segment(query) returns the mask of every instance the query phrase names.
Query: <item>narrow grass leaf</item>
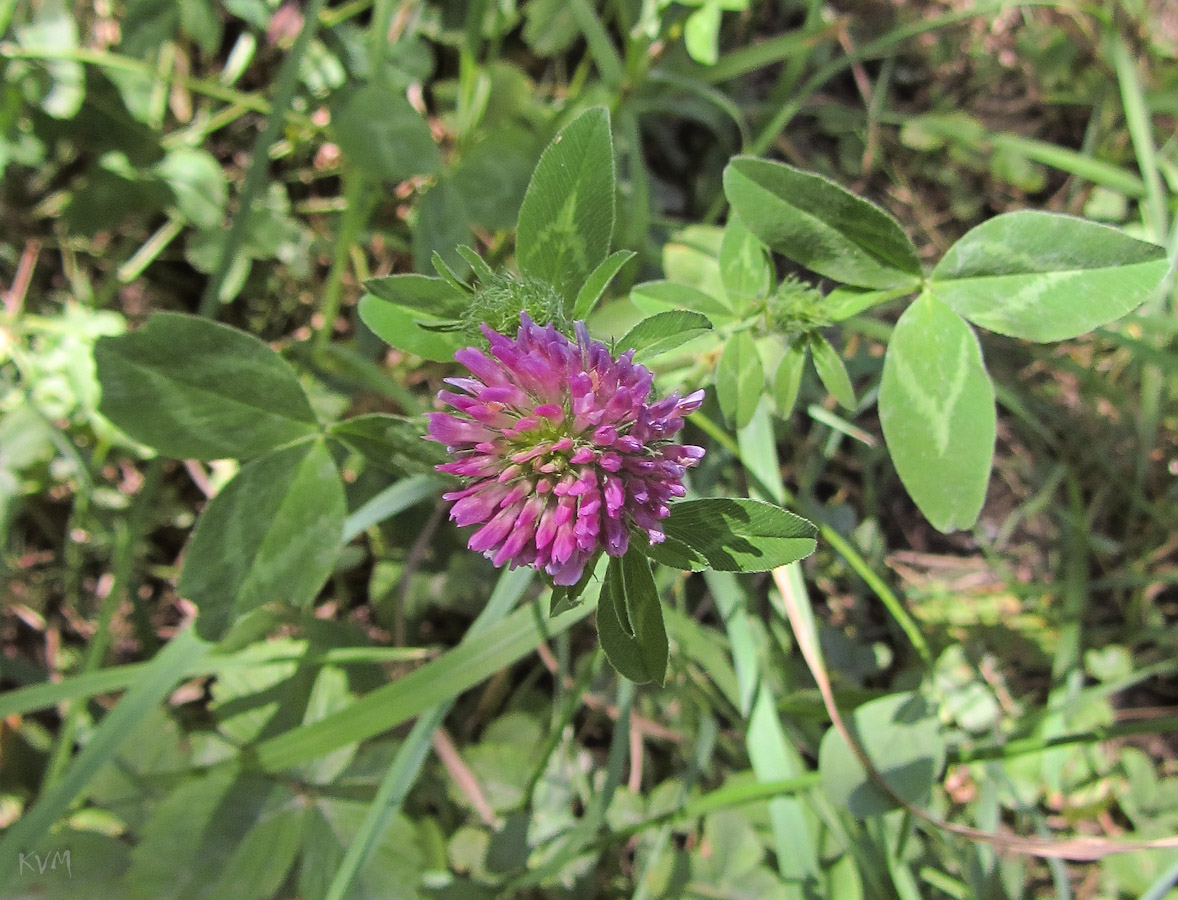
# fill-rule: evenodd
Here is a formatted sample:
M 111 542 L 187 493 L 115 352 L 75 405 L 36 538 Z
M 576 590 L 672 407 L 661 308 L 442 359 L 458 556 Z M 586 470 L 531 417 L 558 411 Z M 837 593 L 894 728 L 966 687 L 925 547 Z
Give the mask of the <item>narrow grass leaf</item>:
M 748 425 L 737 432 L 737 441 L 741 462 L 747 475 L 750 498 L 784 506 L 789 498 L 782 480 L 780 460 L 777 450 L 774 424 L 767 399 L 761 402 Z
M 320 654 L 291 652 L 288 646 L 261 642 L 234 654 L 204 656 L 188 666 L 183 674 L 184 678 L 212 675 L 255 667 L 261 664 L 287 662 L 308 666 L 329 664 L 340 665 L 358 665 L 418 661 L 430 653 L 421 648 L 361 647 L 336 648 Z M 147 662 L 105 668 L 94 672 L 73 676 L 58 682 L 44 682 L 9 691 L 0 697 L 0 718 L 48 708 L 60 703 L 84 699 L 127 689 L 145 676 L 151 663 Z
M 212 317 L 225 299 L 227 281 L 233 272 L 249 259 L 242 251 L 250 230 L 256 201 L 269 181 L 271 159 L 269 153 L 285 125 L 287 112 L 299 83 L 306 53 L 319 28 L 321 15 L 327 0 L 310 0 L 302 11 L 302 24 L 294 43 L 283 56 L 272 95 L 272 101 L 265 125 L 253 143 L 249 166 L 242 184 L 232 225 L 218 249 L 217 263 L 202 295 L 199 310 L 201 316 Z
M 441 479 L 420 475 L 401 479 L 372 498 L 348 517 L 344 522 L 342 542 L 346 544 L 361 533 L 412 506 L 438 494 L 445 484 Z
M 433 735 L 453 706 L 455 695 L 426 710 L 417 721 L 382 780 L 334 875 L 325 895 L 325 900 L 341 900 L 346 897 L 355 876 L 365 865 L 391 817 L 398 813 L 409 791 L 417 779 L 431 746 Z M 532 578 L 533 572 L 527 568 L 503 571 L 487 604 L 467 631 L 464 642 L 474 642 L 490 627 L 502 621 L 519 600 Z
M 596 605 L 598 587 L 591 584 L 584 601 L 573 609 L 547 620 L 539 620 L 534 609 L 522 609 L 480 634 L 478 640 L 465 642 L 432 662 L 362 697 L 345 709 L 311 725 L 305 725 L 264 741 L 253 750 L 260 765 L 271 771 L 287 769 L 345 745 L 370 738 L 391 729 L 435 704 L 457 695 L 534 650 L 539 643 L 563 632 L 590 614 Z
M 731 573 L 707 572 L 705 578 L 732 644 L 733 662 L 740 685 L 741 711 L 746 721 L 745 744 L 757 781 L 767 782 L 804 777 L 808 769 L 800 754 L 786 734 L 778 711 L 774 683 L 765 670 L 761 648 L 764 644 L 763 624 L 750 614 L 747 598 L 740 582 Z M 776 796 L 767 802 L 780 872 L 792 881 L 815 877 L 819 868 L 814 842 L 815 824 L 813 815 L 801 799 Z

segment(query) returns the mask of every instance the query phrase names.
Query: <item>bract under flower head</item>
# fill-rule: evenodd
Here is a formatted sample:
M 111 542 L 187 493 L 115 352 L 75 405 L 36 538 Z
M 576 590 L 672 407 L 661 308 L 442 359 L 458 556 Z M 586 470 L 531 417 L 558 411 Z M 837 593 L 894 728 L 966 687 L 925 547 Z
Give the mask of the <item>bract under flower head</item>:
M 669 441 L 683 427 L 683 416 L 699 409 L 704 391 L 650 402 L 653 375 L 627 352 L 615 359 L 604 344 L 590 340 L 583 322 L 574 323 L 575 341 L 550 326 L 538 326 L 525 312 L 515 340 L 481 326 L 490 344 L 490 354 L 470 346 L 454 355 L 472 376 L 446 380 L 461 392 L 441 391 L 438 397 L 455 411 L 430 413 L 429 438 L 445 444 L 456 459 L 436 468 L 469 480 L 465 488 L 443 495 L 454 503 L 449 516 L 461 526 L 479 525 L 467 544 L 501 566 L 536 565 L 560 585 L 574 585 L 598 550 L 617 557 L 627 552 L 630 527 L 641 528 L 655 544 L 665 539 L 658 522 L 669 514 L 669 502 L 684 495 L 683 474 L 703 456 L 703 448 Z

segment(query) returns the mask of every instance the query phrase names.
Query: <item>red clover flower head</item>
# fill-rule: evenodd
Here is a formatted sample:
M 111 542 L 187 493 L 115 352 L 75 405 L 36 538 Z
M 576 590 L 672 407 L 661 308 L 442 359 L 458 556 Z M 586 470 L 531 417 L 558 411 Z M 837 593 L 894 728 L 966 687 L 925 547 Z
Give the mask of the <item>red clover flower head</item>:
M 499 566 L 535 565 L 560 585 L 575 585 L 589 561 L 600 549 L 617 558 L 627 551 L 630 527 L 642 529 L 654 544 L 665 539 L 658 522 L 669 514 L 669 502 L 684 495 L 683 474 L 705 454 L 702 448 L 669 441 L 683 427 L 683 418 L 701 405 L 704 391 L 650 402 L 653 373 L 633 360 L 632 349 L 615 359 L 605 345 L 590 339 L 583 322 L 574 323 L 575 341 L 551 326 L 539 326 L 524 312 L 515 340 L 481 325 L 490 345 L 489 354 L 471 346 L 457 351 L 455 357 L 473 376 L 445 380 L 463 393 L 442 390 L 437 397 L 456 411 L 430 413 L 429 438 L 444 444 L 456 459 L 436 468 L 467 479 L 467 487 L 443 495 L 454 502 L 449 516 L 460 526 L 479 525 L 467 544 Z

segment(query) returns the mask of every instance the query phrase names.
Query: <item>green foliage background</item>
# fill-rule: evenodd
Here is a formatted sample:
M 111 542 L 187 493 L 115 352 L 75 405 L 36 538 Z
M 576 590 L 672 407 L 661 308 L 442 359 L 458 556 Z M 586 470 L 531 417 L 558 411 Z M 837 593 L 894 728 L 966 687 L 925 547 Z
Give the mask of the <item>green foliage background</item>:
M 0 897 L 782 897 L 1177 897 L 1178 850 L 1037 857 L 958 837 L 899 808 L 840 739 L 816 687 L 826 677 L 851 729 L 894 793 L 937 818 L 996 834 L 1170 843 L 1178 829 L 1177 368 L 1175 362 L 1178 26 L 1166 2 L 846 5 L 809 0 L 430 0 L 285 3 L 263 0 L 0 0 L 0 285 L 0 641 Z M 709 449 L 661 544 L 600 566 L 579 597 L 546 588 L 527 571 L 496 573 L 448 523 L 420 421 L 476 320 L 523 302 L 639 354 L 664 390 L 709 388 L 688 436 Z

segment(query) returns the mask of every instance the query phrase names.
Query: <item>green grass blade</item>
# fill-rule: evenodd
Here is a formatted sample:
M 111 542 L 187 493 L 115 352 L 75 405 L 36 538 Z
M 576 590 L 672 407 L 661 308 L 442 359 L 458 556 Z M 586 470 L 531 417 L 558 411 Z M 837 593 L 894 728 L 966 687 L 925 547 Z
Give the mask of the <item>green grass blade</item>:
M 1173 886 L 1178 885 L 1178 862 L 1176 862 L 1164 872 L 1157 881 L 1153 883 L 1147 891 L 1141 895 L 1140 900 L 1162 900 Z
M 146 662 L 108 668 L 71 677 L 58 682 L 35 683 L 0 695 L 0 718 L 23 714 L 69 702 L 124 690 L 142 680 L 153 663 Z M 305 666 L 374 664 L 421 660 L 430 654 L 430 650 L 408 647 L 363 647 L 335 648 L 320 654 L 258 653 L 252 647 L 237 654 L 222 656 L 207 656 L 185 665 L 183 678 L 211 675 L 232 670 L 285 661 L 297 662 Z M 266 644 L 252 646 L 267 650 Z
M 745 47 L 735 48 L 724 53 L 714 65 L 693 67 L 688 70 L 692 77 L 711 84 L 716 84 L 746 75 L 761 68 L 789 61 L 800 56 L 805 57 L 824 44 L 833 42 L 837 36 L 837 26 L 823 23 L 817 30 L 798 29 L 757 42 Z
M 363 866 L 390 816 L 396 814 L 419 775 L 430 749 L 433 735 L 451 709 L 457 693 L 425 711 L 417 721 L 386 774 L 328 889 L 325 900 L 343 900 L 354 877 Z M 516 604 L 532 579 L 534 572 L 530 567 L 503 572 L 486 606 L 468 630 L 462 642 L 477 641 L 480 635 L 502 620 Z
M 718 730 L 715 719 L 710 715 L 705 715 L 700 723 L 699 734 L 689 767 L 681 783 L 677 807 L 683 808 L 701 773 L 710 766 L 714 750 Z M 646 900 L 650 895 L 647 885 L 650 874 L 658 869 L 661 858 L 670 844 L 672 826 L 670 821 L 662 824 L 658 835 L 635 877 L 636 890 L 633 895 L 633 900 Z
M 22 852 L 37 846 L 52 826 L 67 810 L 98 770 L 109 762 L 125 738 L 135 731 L 141 719 L 165 699 L 185 674 L 188 668 L 211 648 L 199 639 L 192 629 L 186 629 L 170 641 L 144 668 L 143 675 L 103 720 L 58 783 L 15 823 L 0 842 L 0 884 L 11 884 L 18 873 L 13 871 Z
M 315 723 L 299 727 L 264 741 L 253 750 L 260 767 L 269 770 L 282 770 L 311 760 L 340 747 L 378 735 L 421 713 L 430 707 L 464 691 L 531 652 L 541 641 L 566 630 L 589 615 L 595 607 L 600 585 L 592 585 L 579 606 L 548 620 L 538 621 L 532 609 L 521 609 L 481 634 L 477 641 L 465 641 L 439 658 L 390 684 L 369 693 L 346 708 Z
M 265 126 L 254 143 L 250 164 L 239 195 L 237 212 L 220 251 L 218 264 L 207 283 L 200 302 L 199 313 L 204 316 L 215 316 L 221 302 L 220 294 L 228 273 L 246 236 L 249 224 L 253 202 L 267 182 L 270 168 L 269 151 L 284 126 L 284 115 L 297 88 L 299 69 L 307 49 L 319 26 L 319 17 L 326 0 L 310 0 L 304 12 L 304 23 L 296 40 L 284 59 L 277 77 L 273 102 Z
M 762 783 L 794 779 L 807 774 L 807 767 L 783 729 L 777 710 L 772 682 L 763 673 L 761 660 L 753 634 L 754 625 L 748 612 L 737 578 L 730 573 L 705 572 L 705 579 L 729 634 L 733 649 L 734 664 L 742 686 L 742 707 L 747 702 L 746 748 L 757 779 Z M 814 842 L 815 818 L 803 801 L 792 797 L 776 797 L 767 803 L 774 836 L 779 870 L 785 878 L 796 883 L 818 877 L 820 867 Z
M 420 475 L 401 479 L 375 496 L 348 517 L 345 521 L 342 540 L 344 545 L 369 528 L 437 494 L 444 484 L 440 479 Z
M 614 88 L 620 87 L 624 78 L 624 70 L 623 63 L 604 25 L 599 18 L 593 6 L 585 0 L 569 0 L 568 6 L 578 26 L 584 35 L 590 52 L 605 83 Z
M 1168 230 L 1166 202 L 1161 174 L 1158 166 L 1150 116 L 1136 62 L 1124 37 L 1119 35 L 1112 44 L 1114 66 L 1116 71 L 1126 122 L 1132 141 L 1139 168 L 1146 187 L 1145 218 L 1157 242 L 1164 241 Z
M 790 101 L 782 105 L 756 137 L 749 152 L 755 155 L 764 155 L 794 117 L 826 82 L 858 62 L 884 57 L 893 52 L 906 41 L 919 35 L 939 30 L 955 23 L 1004 11 L 1010 6 L 1009 0 L 998 0 L 922 21 L 896 29 L 885 35 L 860 47 L 854 52 L 840 55 L 819 69 L 802 86 L 792 93 Z M 1032 0 L 1019 4 L 1023 6 L 1059 6 L 1061 0 Z

